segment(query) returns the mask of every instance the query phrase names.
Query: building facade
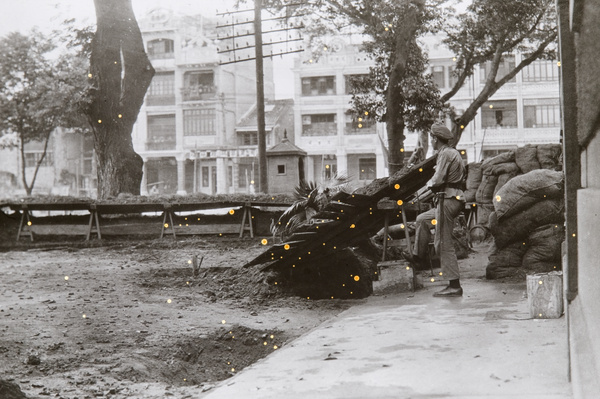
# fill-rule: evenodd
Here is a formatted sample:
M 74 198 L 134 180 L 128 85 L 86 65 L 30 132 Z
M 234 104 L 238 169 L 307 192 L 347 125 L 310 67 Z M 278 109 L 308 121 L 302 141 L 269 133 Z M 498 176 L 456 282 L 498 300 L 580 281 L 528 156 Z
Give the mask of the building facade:
M 133 134 L 134 149 L 144 159 L 144 178 L 141 189 L 141 194 L 187 194 L 198 193 L 213 194 L 245 192 L 247 188 L 239 186 L 239 165 L 246 163 L 248 158 L 256 158 L 256 151 L 239 147 L 235 127 L 237 122 L 250 111 L 256 102 L 256 73 L 253 61 L 220 65 L 216 37 L 216 22 L 199 16 L 177 16 L 167 9 L 154 9 L 139 21 L 141 31 L 148 56 L 156 71 L 139 114 Z M 264 65 L 265 98 L 273 98 L 272 62 L 266 59 Z
M 296 144 L 307 152 L 307 180 L 319 181 L 338 173 L 347 173 L 358 186 L 388 175 L 384 146 L 387 141 L 385 124 L 375 122 L 366 115 L 354 115 L 350 109 L 350 81 L 357 76 L 368 74 L 372 61 L 368 56 L 360 51 L 360 43 L 344 37 L 334 38 L 321 57 L 313 59 L 308 52 L 297 59 L 294 67 L 295 85 L 295 124 Z M 528 144 L 558 143 L 560 138 L 559 66 L 556 61 L 538 60 L 527 67 L 512 80 L 499 89 L 479 111 L 474 121 L 466 127 L 458 147 L 467 162 L 479 161 L 503 151 Z M 430 72 L 442 93 L 449 91 L 456 79 L 453 74 L 454 55 L 442 45 L 440 37 L 428 37 L 423 40 L 430 56 Z M 483 87 L 489 65 L 480 65 L 450 102 L 459 114 L 466 109 Z M 418 137 L 417 133 L 406 131 L 405 158 L 409 157 L 417 145 Z M 520 54 L 505 57 L 499 73 L 502 74 L 521 60 Z
M 386 166 L 384 160 L 384 151 L 378 133 L 377 123 L 368 115 L 357 115 L 351 111 L 351 80 L 367 74 L 372 61 L 363 53 L 359 51 L 360 44 L 343 37 L 333 39 L 321 57 L 313 59 L 308 51 L 295 60 L 294 71 L 294 84 L 295 144 L 307 152 L 306 180 L 318 182 L 336 175 L 347 175 L 356 185 L 366 185 L 376 178 L 386 175 Z

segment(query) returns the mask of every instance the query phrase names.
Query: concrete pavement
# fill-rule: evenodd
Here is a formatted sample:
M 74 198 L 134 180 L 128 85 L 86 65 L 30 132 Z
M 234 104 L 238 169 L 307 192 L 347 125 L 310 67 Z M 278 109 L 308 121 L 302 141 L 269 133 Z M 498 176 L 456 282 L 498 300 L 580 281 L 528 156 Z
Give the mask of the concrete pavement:
M 365 303 L 355 306 L 290 343 L 201 396 L 207 399 L 333 398 L 356 399 L 378 398 L 571 398 L 571 387 L 568 381 L 568 352 L 566 318 L 542 320 L 529 318 L 525 283 L 504 283 L 484 280 L 473 276 L 462 280 L 465 295 L 461 298 L 434 298 L 431 294 L 441 287 L 427 287 L 412 293 L 399 293 L 369 298 Z

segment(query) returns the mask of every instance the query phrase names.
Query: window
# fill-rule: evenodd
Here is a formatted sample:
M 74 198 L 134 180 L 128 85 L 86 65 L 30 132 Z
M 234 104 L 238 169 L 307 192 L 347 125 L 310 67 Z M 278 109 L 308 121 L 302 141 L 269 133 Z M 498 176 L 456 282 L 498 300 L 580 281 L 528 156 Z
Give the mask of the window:
M 359 84 L 368 78 L 369 74 L 355 74 L 353 75 L 345 75 L 345 94 L 349 95 L 357 92 L 356 88 L 355 90 L 355 85 Z
M 211 70 L 210 72 L 187 72 L 184 76 L 184 80 L 183 97 L 184 101 L 202 100 L 208 98 L 214 97 L 216 90 L 214 84 L 214 76 Z
M 482 119 L 482 128 L 517 128 L 517 115 L 516 100 L 500 100 L 498 101 L 487 101 L 481 109 Z
M 251 158 L 245 158 L 244 163 L 240 163 L 238 166 L 238 187 L 243 188 L 247 187 L 252 184 L 254 184 L 254 164 L 251 160 Z
M 147 101 L 147 105 L 168 105 L 175 104 L 175 96 L 174 85 L 175 81 L 173 72 L 168 72 L 166 73 L 156 73 L 153 78 L 150 86 L 148 90 Z
M 209 187 L 209 168 L 208 166 L 204 166 L 201 168 L 202 182 L 202 187 Z
M 524 100 L 524 124 L 526 128 L 533 128 L 556 127 L 560 127 L 560 114 L 559 99 L 535 99 L 533 100 Z
M 359 158 L 359 180 L 372 180 L 376 178 L 376 158 Z
M 238 135 L 238 141 L 239 145 L 244 146 L 253 146 L 258 145 L 258 136 L 257 132 L 240 132 Z
M 25 167 L 36 167 L 38 163 L 42 157 L 43 153 L 42 151 L 38 151 L 34 152 L 25 152 Z M 54 166 L 53 152 L 47 151 L 42 162 L 41 161 L 41 167 Z
M 337 166 L 336 161 L 333 160 L 334 156 L 330 156 L 328 157 L 332 159 L 327 160 L 327 159 L 324 160 L 325 164 L 323 166 L 323 174 L 325 179 L 330 179 L 335 176 L 336 176 L 337 172 Z
M 558 67 L 556 61 L 546 60 L 537 60 L 532 63 L 524 68 L 522 72 L 522 78 L 523 82 L 557 81 L 559 72 Z
M 285 175 L 286 173 L 286 165 L 284 164 L 279 164 L 281 165 L 277 165 L 277 171 L 278 175 Z
M 174 58 L 174 41 L 170 39 L 157 39 L 150 41 L 147 45 L 148 55 L 150 59 L 157 59 Z
M 302 116 L 302 136 L 333 136 L 337 134 L 336 114 L 311 114 Z
M 434 66 L 432 69 L 432 74 L 433 80 L 435 84 L 438 88 L 443 88 L 445 87 L 444 66 Z
M 514 55 L 505 55 L 502 59 L 499 65 L 497 73 L 495 77 L 496 82 L 503 78 L 507 74 L 515 68 L 515 59 Z M 480 65 L 480 80 L 482 83 L 485 82 L 491 70 L 492 63 L 493 62 L 489 61 Z M 508 81 L 511 82 L 516 82 L 516 78 L 514 77 Z
M 302 78 L 302 95 L 305 96 L 328 95 L 336 95 L 335 84 L 335 76 L 325 76 L 323 77 L 312 77 Z
M 175 135 L 175 115 L 153 115 L 148 117 L 148 137 L 147 150 L 170 150 L 175 149 L 176 136 Z
M 215 135 L 216 133 L 215 121 L 216 117 L 216 113 L 214 109 L 190 109 L 188 110 L 183 110 L 184 126 L 184 136 L 202 136 Z

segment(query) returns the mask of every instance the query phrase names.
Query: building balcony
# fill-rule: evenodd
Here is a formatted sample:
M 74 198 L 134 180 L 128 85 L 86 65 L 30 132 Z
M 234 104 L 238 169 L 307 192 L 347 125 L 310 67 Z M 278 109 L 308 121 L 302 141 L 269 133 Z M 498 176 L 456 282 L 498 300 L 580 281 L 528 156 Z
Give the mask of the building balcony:
M 554 128 L 517 128 L 489 129 L 477 133 L 475 141 L 482 142 L 486 145 L 501 145 L 514 144 L 520 146 L 527 144 L 546 143 L 558 143 L 560 139 L 560 128 L 556 127 Z
M 346 124 L 344 131 L 344 135 L 370 135 L 376 133 L 376 126 L 374 123 L 370 124 L 366 121 L 364 126 L 360 127 L 355 123 L 350 123 Z
M 183 98 L 183 101 L 199 101 L 211 99 L 215 98 L 216 91 L 216 87 L 211 85 L 199 85 L 197 86 L 187 87 L 181 89 Z
M 174 105 L 176 102 L 174 94 L 169 95 L 160 96 L 152 95 L 148 95 L 146 98 L 146 105 L 149 106 L 157 106 Z
M 171 139 L 157 138 L 155 139 L 151 139 L 147 141 L 145 147 L 146 151 L 155 151 L 176 150 L 176 139 Z
M 303 125 L 302 132 L 302 136 L 333 136 L 337 135 L 337 127 L 336 123 L 327 123 L 313 123 L 309 125 Z

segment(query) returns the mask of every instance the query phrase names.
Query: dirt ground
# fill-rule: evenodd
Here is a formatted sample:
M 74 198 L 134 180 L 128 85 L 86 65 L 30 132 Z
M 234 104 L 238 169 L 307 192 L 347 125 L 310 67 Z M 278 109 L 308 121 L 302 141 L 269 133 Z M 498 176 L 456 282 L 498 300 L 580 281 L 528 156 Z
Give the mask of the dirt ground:
M 196 237 L 180 239 L 93 242 L 89 245 L 69 245 L 59 241 L 42 244 L 24 244 L 14 248 L 1 247 L 0 260 L 0 378 L 17 383 L 29 398 L 51 397 L 56 398 L 197 398 L 210 391 L 218 381 L 224 380 L 359 301 L 333 299 L 317 301 L 283 295 L 273 279 L 255 269 L 242 269 L 242 265 L 264 250 L 259 238 Z M 190 262 L 194 254 L 203 259 L 198 275 L 194 277 Z

